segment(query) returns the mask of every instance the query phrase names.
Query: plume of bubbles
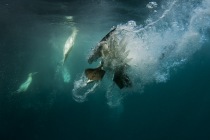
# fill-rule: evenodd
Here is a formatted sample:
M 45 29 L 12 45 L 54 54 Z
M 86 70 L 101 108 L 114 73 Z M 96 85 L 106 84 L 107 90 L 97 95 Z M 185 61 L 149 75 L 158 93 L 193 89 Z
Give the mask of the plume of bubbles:
M 153 82 L 166 82 L 170 77 L 170 71 L 175 68 L 186 62 L 196 51 L 200 49 L 203 43 L 207 38 L 205 33 L 210 27 L 210 1 L 204 0 L 203 2 L 196 5 L 189 1 L 185 3 L 180 4 L 176 1 L 172 1 L 171 3 L 168 3 L 168 9 L 165 9 L 162 15 L 161 14 L 157 20 L 151 20 L 146 21 L 146 25 L 144 27 L 141 25 L 138 26 L 134 21 L 130 21 L 125 24 L 118 25 L 117 28 L 120 31 L 119 36 L 126 37 L 126 41 L 127 47 L 130 51 L 128 57 L 133 59 L 128 64 L 131 66 L 129 71 L 131 76 L 136 84 L 145 85 L 149 84 Z M 188 12 L 186 12 L 186 7 L 187 9 Z
M 146 6 L 147 8 L 152 9 L 157 7 L 159 5 L 155 2 L 149 2 Z
M 80 80 L 76 80 L 74 83 L 74 89 L 72 91 L 74 100 L 78 102 L 83 102 L 87 100 L 87 97 L 89 94 L 94 92 L 96 88 L 99 84 L 100 83 L 93 83 L 87 84 L 87 79 L 84 75 L 84 74 L 78 79 Z
M 145 21 L 145 25 L 137 25 L 135 21 L 130 21 L 127 23 L 118 25 L 116 29 L 117 32 L 115 36 L 119 42 L 123 40 L 123 44 L 126 44 L 126 50 L 130 50 L 127 58 L 132 58 L 132 60 L 128 61 L 129 69 L 128 74 L 133 83 L 132 90 L 137 91 L 143 91 L 144 87 L 149 84 L 154 83 L 167 82 L 170 77 L 171 70 L 174 69 L 187 62 L 192 55 L 201 48 L 203 43 L 208 39 L 206 35 L 207 32 L 210 28 L 210 0 L 204 0 L 199 2 L 195 1 L 188 0 L 184 2 L 176 0 L 174 1 L 169 1 L 166 5 L 162 5 L 163 11 L 159 16 L 157 11 L 154 16 L 153 14 Z M 120 93 L 124 93 L 128 89 L 117 90 L 111 86 L 107 86 L 107 94 L 106 94 L 109 106 L 121 105 L 120 104 L 123 97 Z M 96 86 L 94 85 L 89 89 L 83 92 L 81 96 L 78 96 L 80 92 L 74 92 L 83 87 L 87 87 L 81 77 L 80 81 L 75 81 L 75 86 L 73 90 L 73 94 L 81 100 L 78 101 L 84 101 L 89 93 L 93 91 Z M 125 51 L 121 52 L 124 53 Z
M 67 68 L 64 66 L 64 68 L 62 70 L 62 74 L 63 80 L 65 83 L 69 83 L 71 79 L 71 76 Z

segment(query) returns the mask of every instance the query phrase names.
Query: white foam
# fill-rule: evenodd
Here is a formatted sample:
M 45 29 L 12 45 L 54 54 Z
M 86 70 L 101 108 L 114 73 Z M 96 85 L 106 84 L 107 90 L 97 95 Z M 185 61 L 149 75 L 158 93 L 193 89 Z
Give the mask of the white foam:
M 96 88 L 99 84 L 100 83 L 97 83 L 87 84 L 87 78 L 83 75 L 78 79 L 80 80 L 75 80 L 74 85 L 74 89 L 72 90 L 73 94 L 73 99 L 74 97 L 75 101 L 79 102 L 83 102 L 87 100 L 87 96 L 92 93 L 94 93 L 94 92 Z
M 190 1 L 185 2 L 177 1 L 172 1 L 160 7 L 166 7 L 161 15 L 156 19 L 152 16 L 148 19 L 145 26 L 141 25 L 137 25 L 135 21 L 130 21 L 125 24 L 118 24 L 117 29 L 116 38 L 120 41 L 123 39 L 124 44 L 126 44 L 126 50 L 130 51 L 128 57 L 133 59 L 127 63 L 131 66 L 128 71 L 129 76 L 133 82 L 133 86 L 132 90 L 137 91 L 143 91 L 144 87 L 149 84 L 156 82 L 156 83 L 165 82 L 169 80 L 171 74 L 171 70 L 175 69 L 182 65 L 186 63 L 190 57 L 201 48 L 204 41 L 209 39 L 204 35 L 210 27 L 210 0 L 204 0 L 196 5 L 195 3 Z M 121 103 L 122 97 L 117 93 L 124 92 L 112 89 L 108 86 L 107 94 L 108 104 L 111 106 L 116 105 Z M 73 91 L 76 89 L 78 89 L 77 82 L 75 82 L 75 86 Z M 88 94 L 83 94 L 82 98 L 86 98 Z M 82 81 L 79 86 L 83 85 Z M 112 64 L 114 65 L 114 61 Z

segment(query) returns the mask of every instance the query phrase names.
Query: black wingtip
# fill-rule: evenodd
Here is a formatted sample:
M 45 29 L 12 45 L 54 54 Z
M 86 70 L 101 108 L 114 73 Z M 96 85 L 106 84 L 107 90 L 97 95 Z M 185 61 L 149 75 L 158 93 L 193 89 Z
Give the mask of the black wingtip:
M 120 69 L 122 70 L 119 69 L 119 70 L 115 72 L 113 80 L 121 90 L 122 89 L 125 87 L 132 87 L 132 83 L 130 79 L 127 74 L 124 73 L 124 70 Z

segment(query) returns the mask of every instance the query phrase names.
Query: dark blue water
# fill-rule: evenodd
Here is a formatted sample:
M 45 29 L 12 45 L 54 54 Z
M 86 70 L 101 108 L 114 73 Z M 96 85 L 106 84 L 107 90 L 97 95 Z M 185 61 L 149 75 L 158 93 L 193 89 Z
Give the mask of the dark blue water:
M 114 26 L 125 24 L 130 20 L 135 21 L 138 27 L 142 26 L 146 26 L 153 21 L 157 21 L 174 1 L 157 1 L 158 7 L 154 9 L 149 9 L 145 6 L 149 1 L 100 0 L 77 1 L 65 0 L 31 0 L 33 1 L 19 0 L 15 1 L 9 0 L 0 0 L 0 36 L 0 140 L 73 140 L 96 139 L 149 140 L 153 139 L 158 140 L 175 140 L 179 139 L 188 140 L 195 140 L 199 139 L 206 140 L 210 139 L 210 51 L 210 26 L 209 9 L 202 6 L 202 2 L 206 2 L 206 5 L 210 4 L 209 0 L 197 1 L 186 1 L 185 3 L 177 0 L 174 7 L 178 8 L 166 14 L 163 19 L 154 24 L 155 29 L 147 30 L 140 35 L 148 37 L 148 46 L 153 45 L 156 53 L 163 43 L 171 45 L 170 40 L 177 42 L 176 46 L 183 46 L 187 48 L 180 51 L 172 50 L 171 55 L 164 62 L 152 63 L 145 61 L 147 65 L 146 69 L 136 69 L 140 72 L 133 71 L 135 79 L 141 86 L 137 86 L 132 89 L 122 91 L 122 96 L 117 88 L 112 89 L 108 94 L 113 94 L 113 98 L 106 95 L 111 81 L 106 79 L 95 89 L 93 93 L 88 94 L 86 101 L 81 103 L 76 101 L 71 91 L 75 88 L 75 82 L 79 80 L 85 68 L 90 67 L 87 62 L 87 58 L 91 50 L 104 35 Z M 69 83 L 65 83 L 62 77 L 62 72 L 55 72 L 58 68 L 59 63 L 62 58 L 62 51 L 66 40 L 71 33 L 73 26 L 79 30 L 73 50 L 69 56 L 65 65 L 71 77 Z M 15 92 L 26 79 L 29 72 L 39 72 L 33 78 L 31 85 L 26 92 L 20 93 Z M 197 38 L 190 39 L 188 30 L 198 33 L 199 42 L 195 41 Z M 170 24 L 174 22 L 178 24 L 178 31 L 174 31 Z M 141 39 L 135 38 L 128 43 L 140 43 Z M 164 72 L 154 76 L 150 74 L 155 72 L 159 72 L 159 70 Z M 191 24 L 192 15 L 197 15 L 195 21 Z M 179 44 L 182 35 L 187 38 Z M 143 56 L 143 50 L 137 53 Z M 166 80 L 157 79 L 162 76 Z M 161 65 L 161 68 L 152 65 Z M 74 17 L 71 20 L 66 17 Z M 181 59 L 187 60 L 182 63 Z M 187 44 L 182 42 L 188 40 Z M 193 10 L 197 8 L 197 13 Z M 154 51 L 149 51 L 152 55 Z M 175 66 L 175 62 L 180 63 Z M 173 39 L 164 39 L 168 37 Z M 153 67 L 152 71 L 149 66 Z M 147 74 L 146 71 L 152 72 Z

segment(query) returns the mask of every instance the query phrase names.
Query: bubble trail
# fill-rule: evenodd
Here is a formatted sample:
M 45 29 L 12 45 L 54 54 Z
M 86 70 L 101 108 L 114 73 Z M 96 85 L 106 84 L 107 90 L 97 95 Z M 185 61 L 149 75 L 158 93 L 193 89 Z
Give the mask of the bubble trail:
M 127 63 L 129 66 L 128 74 L 132 81 L 133 85 L 131 89 L 124 89 L 119 91 L 111 86 L 107 86 L 107 101 L 110 106 L 117 104 L 122 101 L 123 96 L 118 95 L 134 91 L 143 92 L 146 85 L 150 84 L 155 83 L 167 82 L 170 78 L 172 70 L 177 69 L 182 65 L 188 62 L 195 52 L 199 51 L 202 47 L 203 43 L 209 40 L 207 33 L 210 28 L 210 1 L 206 0 L 200 1 L 196 3 L 192 1 L 182 1 L 177 0 L 171 1 L 159 7 L 166 7 L 158 18 L 156 14 L 152 15 L 145 21 L 146 25 L 137 25 L 135 21 L 129 21 L 125 24 L 121 24 L 117 25 L 116 30 L 115 39 L 118 45 L 122 42 L 125 44 L 126 51 L 129 51 L 127 58 L 132 58 Z M 85 93 L 82 99 L 84 101 L 89 93 L 89 92 L 95 90 L 95 84 L 88 88 L 90 89 L 86 89 Z M 73 90 L 75 92 L 78 88 L 77 83 L 80 81 L 75 81 L 75 86 Z M 123 50 L 122 52 L 116 52 L 119 54 L 125 52 L 124 49 L 117 49 L 119 50 Z M 105 82 L 112 83 L 111 77 L 110 80 L 106 80 Z M 112 66 L 115 65 L 113 61 Z M 89 85 L 84 85 L 86 87 Z M 81 82 L 80 85 L 83 85 Z

